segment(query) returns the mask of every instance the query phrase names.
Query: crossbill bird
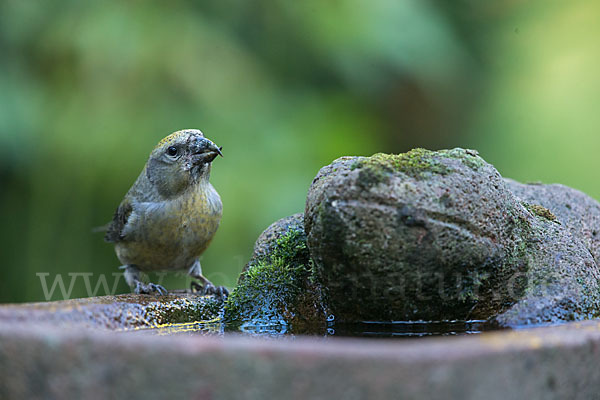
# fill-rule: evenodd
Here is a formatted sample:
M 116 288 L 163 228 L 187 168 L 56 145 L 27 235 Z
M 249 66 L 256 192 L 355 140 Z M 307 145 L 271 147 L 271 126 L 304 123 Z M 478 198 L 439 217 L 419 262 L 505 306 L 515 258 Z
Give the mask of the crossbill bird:
M 192 289 L 204 294 L 228 295 L 225 287 L 216 287 L 203 276 L 199 258 L 209 245 L 217 230 L 222 216 L 222 203 L 219 195 L 209 181 L 212 161 L 218 156 L 222 156 L 221 148 L 205 137 L 200 130 L 188 129 L 175 132 L 161 140 L 151 153 L 143 170 L 118 207 L 111 222 L 106 228 L 105 240 L 115 245 L 116 254 L 123 266 L 126 281 L 135 293 L 157 293 L 163 295 L 167 293 L 165 288 L 157 284 L 141 282 L 140 272 L 187 270 L 189 275 L 200 282 L 192 282 Z

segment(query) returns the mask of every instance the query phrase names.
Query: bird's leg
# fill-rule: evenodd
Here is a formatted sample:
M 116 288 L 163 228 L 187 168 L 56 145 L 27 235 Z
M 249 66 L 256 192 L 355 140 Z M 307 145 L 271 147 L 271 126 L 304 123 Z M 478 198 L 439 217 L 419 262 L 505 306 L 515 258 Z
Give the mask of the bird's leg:
M 127 283 L 135 294 L 152 294 L 156 293 L 160 295 L 164 295 L 168 294 L 167 290 L 163 286 L 152 283 L 145 284 L 140 277 L 140 270 L 134 265 L 131 264 L 120 267 L 124 270 L 124 276 Z
M 205 295 L 216 295 L 220 297 L 227 297 L 229 293 L 227 289 L 223 286 L 216 286 L 210 282 L 207 278 L 202 275 L 202 271 L 200 261 L 196 260 L 190 269 L 188 273 L 192 278 L 199 280 L 201 284 L 192 280 L 191 286 L 192 292 L 196 292 Z

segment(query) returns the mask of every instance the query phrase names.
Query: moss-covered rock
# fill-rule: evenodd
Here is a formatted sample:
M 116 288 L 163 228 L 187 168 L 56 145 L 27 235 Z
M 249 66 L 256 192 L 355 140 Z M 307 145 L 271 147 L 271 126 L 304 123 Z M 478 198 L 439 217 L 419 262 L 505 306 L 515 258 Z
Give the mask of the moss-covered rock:
M 555 220 L 553 212 L 539 206 L 531 207 L 513 195 L 496 169 L 471 150 L 455 149 L 435 152 L 417 149 L 402 155 L 376 155 L 372 157 L 344 157 L 321 169 L 310 188 L 305 213 L 305 224 L 311 256 L 315 262 L 315 274 L 327 292 L 328 303 L 337 320 L 348 321 L 373 320 L 407 320 L 496 319 L 504 325 L 575 319 L 593 315 L 600 309 L 598 298 L 598 267 L 585 245 Z
M 200 296 L 184 292 L 172 291 L 169 295 L 161 296 L 128 294 L 67 300 L 41 303 L 32 303 L 16 305 L 7 305 L 0 307 L 0 323 L 24 322 L 49 323 L 65 326 L 83 326 L 97 329 L 116 330 L 125 330 L 155 328 L 170 328 L 182 324 L 189 324 L 193 323 L 197 325 L 197 331 L 204 329 L 211 330 L 220 323 L 224 301 L 214 296 Z
M 254 330 L 269 330 L 299 332 L 314 332 L 325 328 L 325 309 L 322 304 L 320 288 L 313 279 L 312 262 L 309 256 L 303 224 L 303 214 L 297 214 L 275 222 L 262 233 L 255 244 L 254 255 L 240 276 L 237 286 L 228 297 L 225 308 L 225 322 L 241 325 L 243 329 Z
M 298 213 L 291 216 L 283 218 L 275 222 L 268 227 L 260 234 L 255 243 L 253 254 L 250 260 L 243 269 L 239 279 L 243 281 L 246 271 L 261 262 L 269 259 L 271 255 L 275 250 L 290 263 L 295 265 L 308 264 L 310 259 L 306 245 L 306 236 L 304 230 L 304 213 Z M 283 244 L 281 239 L 284 235 L 290 235 L 290 240 Z

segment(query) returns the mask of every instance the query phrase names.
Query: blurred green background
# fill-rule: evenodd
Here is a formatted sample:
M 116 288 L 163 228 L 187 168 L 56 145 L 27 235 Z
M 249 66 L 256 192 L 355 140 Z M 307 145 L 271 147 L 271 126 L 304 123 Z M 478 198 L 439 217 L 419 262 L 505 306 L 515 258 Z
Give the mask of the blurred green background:
M 69 287 L 69 273 L 89 273 L 92 287 L 103 273 L 111 279 L 119 264 L 112 248 L 90 229 L 108 222 L 121 199 L 139 173 L 157 140 L 181 128 L 198 128 L 224 148 L 225 157 L 214 163 L 212 182 L 224 199 L 222 227 L 202 259 L 205 275 L 218 284 L 233 286 L 261 230 L 277 219 L 303 210 L 306 190 L 319 168 L 340 156 L 405 151 L 416 146 L 434 149 L 460 147 L 475 148 L 504 175 L 523 181 L 561 182 L 600 198 L 596 174 L 600 166 L 600 68 L 600 1 L 358 0 L 179 1 L 163 2 L 120 1 L 86 2 L 75 0 L 35 1 L 3 0 L 0 4 L 0 133 L 1 303 L 45 300 L 39 273 L 46 273 L 49 286 L 60 273 Z M 71 298 L 88 294 L 83 278 L 73 282 Z M 182 287 L 188 283 L 183 277 L 169 277 L 167 287 Z M 117 292 L 129 291 L 121 280 Z M 64 297 L 55 290 L 52 300 Z

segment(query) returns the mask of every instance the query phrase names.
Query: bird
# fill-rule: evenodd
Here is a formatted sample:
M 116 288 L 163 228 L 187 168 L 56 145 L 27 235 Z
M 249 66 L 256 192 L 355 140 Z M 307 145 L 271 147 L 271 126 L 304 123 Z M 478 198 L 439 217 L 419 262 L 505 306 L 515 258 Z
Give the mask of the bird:
M 213 285 L 202 273 L 199 257 L 207 249 L 219 226 L 223 208 L 221 198 L 209 181 L 212 162 L 218 156 L 223 156 L 222 149 L 210 140 L 198 129 L 185 129 L 174 132 L 162 139 L 152 151 L 141 173 L 124 197 L 114 214 L 112 221 L 106 226 L 105 241 L 114 244 L 116 255 L 122 264 L 125 280 L 134 293 L 166 295 L 168 291 L 161 285 L 142 282 L 141 272 L 187 270 L 189 275 L 200 283 L 192 280 L 192 291 L 207 295 L 228 296 L 226 287 Z

